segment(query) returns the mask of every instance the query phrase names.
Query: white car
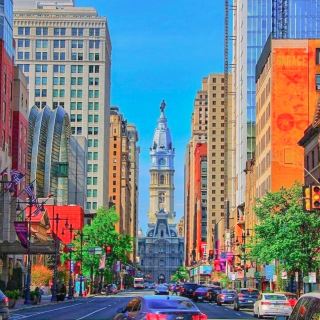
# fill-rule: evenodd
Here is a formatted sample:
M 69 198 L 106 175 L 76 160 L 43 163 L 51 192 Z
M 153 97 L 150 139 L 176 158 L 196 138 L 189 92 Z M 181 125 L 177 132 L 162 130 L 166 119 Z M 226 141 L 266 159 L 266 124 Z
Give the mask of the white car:
M 270 293 L 262 293 L 259 298 L 254 304 L 254 317 L 262 318 L 266 316 L 282 316 L 289 317 L 292 311 L 292 308 L 287 298 L 284 294 Z

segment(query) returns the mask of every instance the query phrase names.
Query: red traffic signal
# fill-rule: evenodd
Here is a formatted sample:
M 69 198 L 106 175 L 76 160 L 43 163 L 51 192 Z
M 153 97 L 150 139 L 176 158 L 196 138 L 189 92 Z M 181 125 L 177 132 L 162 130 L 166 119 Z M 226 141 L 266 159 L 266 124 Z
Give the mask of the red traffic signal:
M 110 256 L 112 253 L 112 246 L 106 246 L 105 248 L 106 256 Z
M 316 185 L 315 186 L 311 186 L 311 210 L 320 210 L 320 186 Z

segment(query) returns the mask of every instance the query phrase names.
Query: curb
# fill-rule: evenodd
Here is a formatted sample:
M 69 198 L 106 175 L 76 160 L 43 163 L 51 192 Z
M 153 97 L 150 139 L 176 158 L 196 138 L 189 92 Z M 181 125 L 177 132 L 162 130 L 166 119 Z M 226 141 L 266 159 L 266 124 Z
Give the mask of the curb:
M 13 313 L 18 312 L 24 310 L 32 309 L 36 308 L 43 307 L 51 305 L 57 305 L 66 304 L 68 303 L 80 301 L 85 299 L 95 297 L 93 296 L 90 296 L 86 297 L 81 297 L 83 298 L 78 297 L 73 299 L 68 300 L 67 298 L 65 301 L 57 302 L 50 302 L 41 304 L 33 305 L 29 305 L 21 307 L 22 308 L 12 309 L 10 310 L 10 314 Z

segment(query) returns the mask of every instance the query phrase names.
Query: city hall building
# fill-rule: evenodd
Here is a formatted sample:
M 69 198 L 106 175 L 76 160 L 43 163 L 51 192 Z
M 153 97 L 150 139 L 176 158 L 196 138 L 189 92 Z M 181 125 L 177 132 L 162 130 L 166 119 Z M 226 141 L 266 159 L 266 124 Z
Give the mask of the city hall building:
M 179 266 L 183 265 L 184 253 L 184 240 L 178 234 L 175 222 L 174 199 L 174 150 L 169 129 L 167 125 L 167 120 L 165 116 L 165 102 L 163 101 L 160 108 L 161 112 L 155 132 L 150 152 L 151 159 L 150 178 L 150 205 L 148 217 L 149 221 L 148 228 L 146 236 L 141 236 L 138 240 L 138 247 L 141 269 L 147 279 L 157 282 L 168 282 Z

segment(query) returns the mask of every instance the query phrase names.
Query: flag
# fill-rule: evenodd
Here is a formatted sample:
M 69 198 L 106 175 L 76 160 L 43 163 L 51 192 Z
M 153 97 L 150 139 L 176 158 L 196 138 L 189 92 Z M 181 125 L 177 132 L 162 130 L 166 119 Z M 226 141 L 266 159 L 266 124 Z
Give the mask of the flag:
M 33 202 L 36 202 L 36 198 L 34 192 L 34 188 L 33 184 L 30 184 L 26 186 L 24 190 L 28 196 Z
M 33 216 L 37 216 L 42 210 L 41 211 L 42 207 L 40 206 L 36 206 L 36 210 L 32 213 Z
M 15 169 L 13 169 L 10 171 L 11 175 L 11 181 L 16 184 L 19 184 L 22 180 L 24 176 L 24 174 L 23 174 L 19 171 Z

